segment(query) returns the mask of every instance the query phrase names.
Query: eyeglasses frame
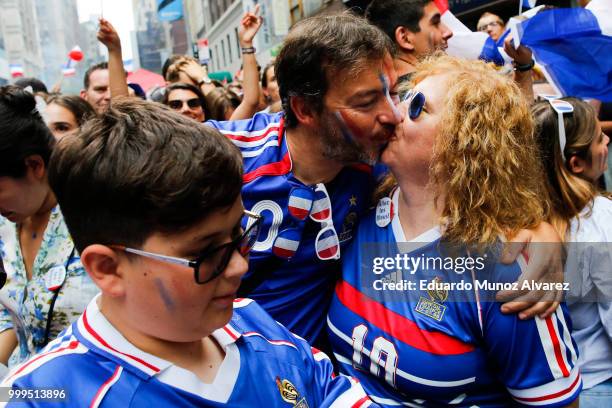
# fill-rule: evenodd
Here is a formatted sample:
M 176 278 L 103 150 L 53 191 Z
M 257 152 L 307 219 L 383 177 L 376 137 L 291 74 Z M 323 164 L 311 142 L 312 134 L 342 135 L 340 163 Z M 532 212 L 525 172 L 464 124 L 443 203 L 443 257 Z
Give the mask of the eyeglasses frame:
M 109 245 L 109 247 L 129 253 L 164 262 L 193 268 L 194 272 L 194 277 L 197 284 L 205 284 L 210 282 L 222 274 L 229 262 L 234 251 L 238 250 L 241 256 L 245 257 L 249 252 L 243 253 L 238 249 L 238 245 L 243 241 L 254 228 L 259 228 L 263 219 L 261 215 L 247 210 L 243 210 L 245 215 L 255 220 L 239 237 L 229 242 L 210 249 L 200 254 L 196 259 L 192 260 L 149 252 L 138 249 L 126 247 L 122 245 Z M 232 251 L 228 251 L 226 257 L 213 272 L 209 278 L 200 283 L 200 266 L 210 255 L 232 246 Z

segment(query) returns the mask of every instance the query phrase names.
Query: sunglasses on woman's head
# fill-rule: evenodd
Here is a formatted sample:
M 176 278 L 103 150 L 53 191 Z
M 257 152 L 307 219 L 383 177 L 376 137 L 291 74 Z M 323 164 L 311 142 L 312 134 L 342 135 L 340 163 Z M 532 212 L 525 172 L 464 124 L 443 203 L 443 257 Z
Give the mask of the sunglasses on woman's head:
M 410 90 L 401 98 L 401 102 L 407 102 L 408 106 L 408 115 L 411 120 L 416 120 L 420 115 L 423 110 L 425 102 L 425 98 L 424 94 L 419 91 Z
M 187 104 L 190 109 L 194 109 L 200 107 L 201 107 L 201 103 L 199 99 L 200 98 L 193 98 L 185 101 L 181 100 L 174 100 L 168 101 L 168 105 L 171 109 L 176 110 L 180 110 L 183 106 L 184 103 L 188 103 Z

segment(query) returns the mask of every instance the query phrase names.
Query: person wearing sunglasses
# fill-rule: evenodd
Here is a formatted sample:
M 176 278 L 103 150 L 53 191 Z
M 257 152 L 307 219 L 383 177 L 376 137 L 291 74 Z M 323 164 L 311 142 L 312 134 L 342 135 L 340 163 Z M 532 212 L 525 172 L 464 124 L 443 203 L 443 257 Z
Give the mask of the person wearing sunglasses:
M 32 94 L 13 86 L 0 87 L 0 257 L 6 276 L 6 283 L 0 292 L 0 362 L 11 367 L 25 360 L 40 350 L 61 331 L 78 318 L 98 290 L 86 274 L 66 226 L 55 196 L 48 183 L 48 168 L 49 158 L 55 145 L 55 139 L 41 117 Z
M 206 100 L 201 91 L 196 87 L 190 84 L 178 82 L 180 83 L 173 83 L 168 86 L 167 85 L 162 103 L 177 112 L 198 122 L 204 122 L 206 118 L 210 118 L 210 114 L 208 114 Z
M 536 136 L 545 170 L 548 191 L 552 202 L 551 221 L 565 241 L 567 250 L 565 276 L 571 286 L 567 301 L 573 322 L 572 332 L 580 351 L 579 362 L 584 384 L 580 399 L 580 407 L 597 407 L 612 406 L 612 284 L 610 278 L 612 267 L 612 202 L 610 195 L 599 191 L 596 182 L 607 168 L 608 145 L 610 138 L 602 132 L 596 113 L 590 104 L 575 98 L 547 99 L 531 107 L 536 123 Z
M 573 406 L 581 387 L 576 348 L 570 334 L 571 322 L 564 304 L 548 317 L 528 319 L 502 312 L 502 304 L 495 300 L 497 288 L 512 284 L 525 271 L 525 259 L 502 265 L 503 242 L 522 230 L 539 224 L 546 218 L 548 205 L 528 107 L 516 86 L 485 63 L 462 60 L 443 55 L 422 61 L 399 108 L 406 114 L 381 157 L 392 173 L 382 184 L 377 208 L 362 220 L 352 244 L 343 255 L 342 280 L 337 284 L 328 317 L 328 332 L 341 372 L 358 378 L 373 401 L 385 406 L 522 406 L 537 401 L 538 406 Z
M 245 210 L 240 195 L 243 162 L 237 149 L 217 131 L 205 126 L 193 126 L 193 122 L 152 102 L 125 99 L 114 103 L 102 118 L 91 120 L 78 137 L 66 136 L 58 145 L 50 164 L 50 182 L 66 215 L 67 223 L 86 269 L 102 293 L 90 302 L 83 315 L 42 353 L 15 369 L 4 380 L 1 386 L 21 389 L 31 384 L 50 389 L 65 390 L 62 407 L 102 406 L 161 407 L 288 407 L 371 406 L 359 383 L 347 377 L 335 377 L 330 359 L 278 324 L 251 299 L 235 299 L 241 277 L 247 272 L 249 251 L 256 241 L 261 224 L 261 216 Z

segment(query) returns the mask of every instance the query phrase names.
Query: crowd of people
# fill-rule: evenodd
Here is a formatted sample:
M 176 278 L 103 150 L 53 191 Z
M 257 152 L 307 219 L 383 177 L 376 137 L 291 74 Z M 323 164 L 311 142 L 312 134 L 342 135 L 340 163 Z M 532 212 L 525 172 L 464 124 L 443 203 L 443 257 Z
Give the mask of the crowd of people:
M 307 18 L 293 25 L 273 63 L 259 69 L 252 42 L 262 24 L 258 6 L 243 16 L 239 32 L 243 66 L 242 82 L 232 88 L 210 79 L 205 68 L 189 55 L 173 55 L 161 68 L 167 86 L 147 95 L 125 80 L 119 36 L 109 21 L 101 19 L 98 40 L 108 48 L 108 61 L 88 68 L 80 96 L 51 93 L 34 78 L 0 88 L 0 270 L 0 355 L 2 387 L 38 393 L 13 394 L 7 406 L 41 406 L 53 400 L 63 406 L 316 407 L 500 407 L 504 406 L 603 407 L 612 406 L 612 202 L 604 181 L 608 160 L 609 124 L 598 119 L 601 103 L 572 98 L 535 97 L 532 54 L 524 45 L 515 48 L 500 16 L 484 13 L 476 27 L 489 35 L 495 51 L 474 62 L 444 54 L 452 33 L 432 0 L 372 0 L 363 17 L 349 12 Z M 509 71 L 500 68 L 499 47 L 512 59 Z M 393 261 L 406 258 L 423 261 L 407 267 Z M 373 270 L 379 259 L 388 273 Z

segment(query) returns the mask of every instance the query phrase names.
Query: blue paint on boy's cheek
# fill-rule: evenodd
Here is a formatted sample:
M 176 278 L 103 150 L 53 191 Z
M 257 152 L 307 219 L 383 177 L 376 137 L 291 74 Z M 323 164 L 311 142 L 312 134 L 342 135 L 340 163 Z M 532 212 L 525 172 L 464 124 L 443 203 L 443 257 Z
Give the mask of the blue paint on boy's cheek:
M 174 310 L 175 304 L 163 283 L 160 278 L 156 278 L 154 281 L 160 295 L 167 309 L 171 311 Z

